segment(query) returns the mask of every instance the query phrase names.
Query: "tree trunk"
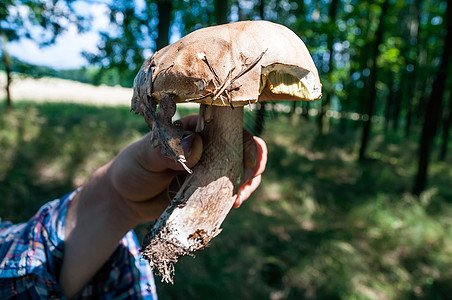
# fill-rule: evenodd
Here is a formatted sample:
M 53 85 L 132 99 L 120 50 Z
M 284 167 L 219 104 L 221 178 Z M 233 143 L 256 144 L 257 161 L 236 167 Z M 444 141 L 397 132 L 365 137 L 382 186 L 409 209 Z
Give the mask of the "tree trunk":
M 158 10 L 158 20 L 159 18 L 158 27 L 158 35 L 156 41 L 156 50 L 159 50 L 169 44 L 170 25 L 171 17 L 172 4 L 170 0 L 160 0 L 156 2 Z
M 346 101 L 342 101 L 341 103 L 340 122 L 339 126 L 340 130 L 340 132 L 344 133 L 347 131 L 348 127 L 348 118 L 349 106 L 349 102 L 347 99 Z
M 407 89 L 410 88 L 406 79 L 402 78 L 401 80 L 400 87 L 395 91 L 393 91 L 394 95 L 394 102 L 392 122 L 392 131 L 397 132 L 399 128 L 400 120 L 400 114 L 401 114 L 403 98 L 407 98 L 402 91 L 406 91 L 408 95 Z M 407 75 L 407 72 L 403 73 Z
M 420 13 L 422 5 L 422 0 L 416 0 L 411 3 L 409 13 L 410 17 L 407 29 L 409 39 L 405 41 L 405 44 L 410 46 L 407 57 L 407 63 L 412 64 L 414 68 L 410 77 L 410 81 L 408 93 L 409 96 L 405 104 L 406 108 L 405 137 L 407 140 L 410 135 L 410 129 L 413 122 L 414 112 L 419 102 L 421 91 L 420 91 L 423 75 L 421 69 L 425 66 L 425 62 L 421 58 L 421 45 L 419 40 L 420 26 Z M 409 52 L 413 53 L 411 56 Z
M 387 133 L 389 129 L 393 110 L 394 100 L 394 92 L 395 94 L 394 85 L 394 79 L 391 73 L 389 72 L 388 76 L 389 80 L 388 84 L 389 88 L 389 92 L 386 100 L 385 115 L 384 132 Z
M 215 2 L 216 18 L 216 22 L 219 26 L 221 24 L 225 24 L 229 21 L 227 19 L 228 17 L 228 1 L 226 0 L 216 0 Z
M 257 111 L 256 113 L 255 126 L 253 134 L 259 136 L 261 136 L 264 130 L 265 126 L 265 119 L 266 111 L 265 102 L 259 102 L 258 105 Z
M 304 108 L 302 110 L 302 115 L 308 122 L 309 118 L 309 112 L 311 104 L 311 102 L 309 101 L 305 101 L 307 102 L 302 102 L 302 106 L 304 106 Z
M 317 117 L 318 131 L 321 136 L 325 135 L 329 130 L 329 121 L 326 115 L 326 111 L 330 108 L 331 96 L 334 90 L 332 86 L 323 98 L 319 101 L 321 101 L 321 105 L 319 113 Z M 330 56 L 328 65 L 329 69 L 328 71 L 330 75 L 333 71 L 334 51 L 334 32 L 330 32 L 327 39 L 327 42 Z M 332 1 L 329 7 L 329 23 L 335 25 L 336 21 L 337 8 L 339 3 L 339 0 L 332 0 Z M 332 76 L 329 76 L 331 81 Z M 335 26 L 332 28 L 336 28 Z
M 208 245 L 211 239 L 221 232 L 221 225 L 235 202 L 235 195 L 243 180 L 243 142 L 242 138 L 243 126 L 243 107 L 235 107 L 237 108 L 209 106 L 203 104 L 201 107 L 197 130 L 203 138 L 203 153 L 201 159 L 187 178 L 168 207 L 144 239 L 143 257 L 150 261 L 153 268 L 156 268 L 164 281 L 171 282 L 174 271 L 174 265 L 180 256 L 187 255 Z
M 450 91 L 448 109 L 443 123 L 442 138 L 442 143 L 439 158 L 440 161 L 445 161 L 446 156 L 447 152 L 448 141 L 450 133 L 450 128 L 452 121 L 452 91 Z
M 297 107 L 297 102 L 299 101 L 293 101 L 289 115 L 290 121 L 292 125 L 295 125 L 297 122 L 299 117 L 296 111 Z
M 261 20 L 263 20 L 266 18 L 264 17 L 265 5 L 264 0 L 260 0 L 259 7 L 259 13 Z
M 405 133 L 404 135 L 406 139 L 409 139 L 411 130 L 411 126 L 413 117 L 413 103 L 408 103 L 407 107 L 407 111 L 405 127 Z
M 384 26 L 384 22 L 389 6 L 389 0 L 385 0 L 382 7 L 382 11 L 379 18 L 380 22 L 377 30 L 375 36 L 374 48 L 370 71 L 369 86 L 369 100 L 367 108 L 367 112 L 368 118 L 364 123 L 362 134 L 361 145 L 359 153 L 359 161 L 364 161 L 366 158 L 366 151 L 370 135 L 372 118 L 376 99 L 376 95 L 377 67 L 377 59 L 380 53 L 379 46 L 383 39 Z
M 437 129 L 439 119 L 441 115 L 442 101 L 447 77 L 449 70 L 449 65 L 451 56 L 452 38 L 452 4 L 448 2 L 446 15 L 444 19 L 446 20 L 446 33 L 441 62 L 435 79 L 432 86 L 432 91 L 429 98 L 425 114 L 419 149 L 419 154 L 418 169 L 414 185 L 413 192 L 414 194 L 419 195 L 425 189 L 427 181 L 430 155 L 433 142 Z
M 257 109 L 255 123 L 254 134 L 258 136 L 261 136 L 264 130 L 265 126 L 265 117 L 266 113 L 265 109 L 265 102 L 260 102 Z M 260 0 L 259 5 L 259 10 L 261 19 L 264 20 L 264 4 L 265 6 L 264 0 Z
M 235 2 L 236 4 L 238 17 L 238 21 L 243 21 L 248 19 L 246 15 L 244 14 L 243 10 L 240 5 L 241 0 L 236 0 Z
M 11 71 L 11 59 L 8 52 L 6 47 L 8 40 L 6 34 L 2 33 L 1 35 L 2 41 L 3 59 L 5 67 L 6 77 L 6 84 L 5 88 L 6 92 L 6 111 L 9 112 L 12 110 L 12 104 L 10 88 L 12 82 Z

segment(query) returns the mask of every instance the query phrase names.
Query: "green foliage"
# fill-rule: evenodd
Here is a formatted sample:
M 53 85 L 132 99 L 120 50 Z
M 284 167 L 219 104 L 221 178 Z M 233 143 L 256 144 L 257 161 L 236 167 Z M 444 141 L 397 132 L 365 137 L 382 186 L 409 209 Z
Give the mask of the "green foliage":
M 183 36 L 197 29 L 215 24 L 216 22 L 214 11 L 214 0 L 195 1 L 193 0 L 179 0 L 174 2 L 175 6 L 174 9 L 175 13 L 173 14 L 180 16 L 181 19 L 180 30 Z
M 354 155 L 357 144 L 354 140 L 355 131 L 333 132 L 322 140 L 316 140 L 312 134 L 315 125 L 303 121 L 292 128 L 287 118 L 276 115 L 270 122 L 265 138 L 269 147 L 269 163 L 259 190 L 239 209 L 234 211 L 225 223 L 223 233 L 214 240 L 210 248 L 196 254 L 196 258 L 184 258 L 176 267 L 175 286 L 160 284 L 158 288 L 161 299 L 283 299 L 445 299 L 452 292 L 446 283 L 452 279 L 452 229 L 449 216 L 452 208 L 448 195 L 440 192 L 441 188 L 432 187 L 418 199 L 407 193 L 414 170 L 411 159 L 416 155 L 413 141 L 393 140 L 385 149 L 378 149 L 380 134 L 372 142 L 370 147 L 376 158 L 364 164 L 357 163 Z M 295 128 L 303 128 L 301 132 Z
M 43 46 L 52 45 L 55 41 L 56 37 L 67 29 L 68 24 L 72 23 L 76 25 L 81 32 L 86 25 L 84 18 L 75 14 L 72 8 L 72 0 L 57 0 L 53 1 L 37 0 L 10 0 L 3 1 L 0 5 L 0 34 L 6 36 L 7 40 L 12 41 L 21 38 L 28 38 Z
M 175 285 L 157 284 L 161 299 L 418 299 L 446 299 L 452 291 L 447 283 L 452 279 L 452 230 L 450 217 L 452 210 L 450 181 L 452 161 L 434 164 L 432 170 L 433 181 L 429 189 L 418 198 L 407 193 L 415 168 L 412 158 L 416 156 L 415 141 L 402 139 L 396 134 L 385 137 L 379 130 L 369 146 L 372 160 L 362 164 L 356 162 L 356 136 L 360 133 L 351 126 L 345 131 L 334 130 L 321 140 L 313 134 L 316 125 L 301 119 L 296 126 L 292 126 L 287 116 L 273 112 L 267 120 L 269 128 L 264 137 L 269 147 L 269 161 L 260 188 L 240 209 L 234 210 L 224 225 L 224 230 L 213 242 L 210 247 L 196 254 L 196 258 L 185 257 L 176 266 Z M 148 131 L 143 119 L 130 113 L 127 107 L 99 107 L 71 104 L 19 102 L 13 112 L 0 118 L 0 146 L 3 155 L 0 164 L 0 215 L 3 220 L 25 221 L 44 203 L 68 192 L 83 183 L 92 171 L 113 157 L 123 147 Z M 250 124 L 252 115 L 246 114 L 245 124 Z M 181 115 L 194 111 L 180 110 Z
M 121 109 L 105 107 L 97 107 L 69 104 L 38 104 L 23 102 L 17 102 L 15 110 L 8 114 L 1 111 L 2 115 L 0 119 L 0 149 L 2 149 L 2 159 L 0 163 L 0 192 L 1 196 L 0 216 L 5 219 L 9 219 L 16 222 L 26 220 L 44 203 L 69 191 L 83 183 L 87 176 L 103 163 L 112 158 L 118 150 L 131 141 L 138 138 L 147 128 L 139 117 L 135 118 L 125 107 Z
M 120 85 L 128 87 L 132 87 L 134 78 L 144 60 L 153 48 L 154 28 L 151 21 L 155 18 L 155 12 L 152 7 L 146 8 L 141 11 L 136 7 L 133 1 L 113 2 L 109 7 L 110 25 L 108 31 L 100 33 L 101 37 L 101 41 L 98 46 L 99 50 L 98 53 L 83 53 L 89 62 L 100 68 L 94 77 L 93 84 L 99 84 L 106 81 L 111 85 Z
M 12 60 L 12 72 L 21 77 L 28 77 L 36 78 L 49 77 L 65 79 L 85 83 L 90 83 L 94 85 L 105 85 L 112 86 L 121 85 L 117 69 L 112 69 L 105 72 L 98 67 L 93 66 L 76 69 L 61 69 L 57 70 L 50 67 L 38 65 L 30 64 L 13 57 Z M 4 64 L 0 64 L 0 72 L 5 70 Z
M 176 267 L 175 286 L 159 285 L 160 299 L 447 299 L 452 293 L 452 231 L 450 216 L 452 212 L 451 161 L 433 162 L 429 188 L 417 198 L 409 193 L 415 172 L 418 153 L 419 128 L 439 65 L 444 43 L 446 0 L 390 0 L 386 18 L 380 19 L 383 1 L 340 0 L 334 23 L 329 17 L 330 1 L 251 0 L 230 1 L 229 20 L 260 19 L 260 4 L 265 3 L 263 18 L 288 26 L 304 40 L 319 70 L 325 93 L 333 94 L 332 109 L 363 119 L 370 87 L 376 86 L 375 112 L 378 117 L 385 116 L 386 132 L 377 120 L 368 148 L 368 160 L 361 164 L 356 162 L 361 122 L 345 119 L 338 121 L 331 119 L 331 132 L 320 139 L 315 136 L 315 125 L 301 119 L 294 127 L 285 116 L 275 113 L 267 123 L 265 136 L 270 152 L 268 167 L 259 191 L 227 220 L 223 232 L 209 248 L 197 254 L 197 259 L 185 258 Z M 13 113 L 0 118 L 0 147 L 4 159 L 0 163 L 0 216 L 17 221 L 24 221 L 43 203 L 78 186 L 97 167 L 109 159 L 123 146 L 148 130 L 143 121 L 130 115 L 126 108 L 102 108 L 74 105 L 20 103 Z M 147 0 L 144 8 L 129 2 L 112 2 L 110 9 L 111 30 L 103 33 L 98 55 L 86 54 L 95 67 L 80 72 L 80 80 L 129 86 L 143 60 L 155 50 L 158 21 L 158 3 Z M 215 23 L 215 1 L 172 0 L 172 32 L 181 35 Z M 5 1 L 0 4 L 0 28 L 12 38 L 31 35 L 19 30 L 24 20 L 10 15 L 8 8 L 16 2 Z M 27 1 L 33 22 L 42 26 L 54 23 L 38 1 Z M 383 23 L 383 34 L 375 67 L 375 38 L 378 26 Z M 16 62 L 18 68 L 37 76 L 53 72 L 36 67 L 30 68 Z M 253 116 L 248 113 L 244 124 L 253 129 Z M 405 125 L 406 137 L 397 130 L 398 124 Z M 370 81 L 370 72 L 378 70 L 375 83 Z M 63 28 L 55 26 L 51 32 L 60 32 Z M 313 103 L 309 108 L 319 108 L 319 103 Z
M 50 67 L 43 66 L 30 64 L 13 57 L 12 56 L 11 63 L 11 72 L 18 73 L 24 76 L 29 76 L 35 78 L 48 77 L 52 77 L 72 80 L 81 82 L 85 83 L 89 83 L 93 81 L 93 74 L 92 69 L 85 68 L 77 69 L 68 69 L 56 70 Z M 0 64 L 0 70 L 5 71 L 5 67 L 4 64 Z M 2 59 L 4 58 L 0 57 Z

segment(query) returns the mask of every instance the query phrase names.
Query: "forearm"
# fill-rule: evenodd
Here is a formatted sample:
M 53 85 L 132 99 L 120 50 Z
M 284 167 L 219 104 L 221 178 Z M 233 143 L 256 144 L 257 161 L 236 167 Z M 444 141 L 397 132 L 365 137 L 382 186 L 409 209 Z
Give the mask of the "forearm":
M 70 298 L 82 289 L 111 256 L 126 233 L 140 223 L 157 219 L 170 203 L 166 190 L 174 176 L 184 171 L 180 164 L 162 156 L 159 149 L 152 147 L 148 136 L 130 145 L 108 164 L 98 169 L 73 199 L 68 208 L 66 215 L 64 246 L 64 257 L 59 282 L 65 296 Z M 255 156 L 245 153 L 244 158 L 254 158 L 251 165 L 255 166 L 250 177 L 256 177 L 244 185 L 236 202 L 236 207 L 253 192 L 261 180 L 259 176 L 265 168 L 266 154 L 265 143 L 259 139 L 256 147 L 251 147 L 248 152 L 258 151 Z M 196 135 L 191 135 L 181 141 L 186 154 L 188 167 L 193 167 L 198 161 L 201 156 L 203 147 L 201 138 Z M 196 123 L 196 118 L 193 116 L 182 120 L 185 128 L 192 129 Z
M 107 175 L 109 164 L 97 170 L 74 198 L 67 211 L 65 234 L 65 253 L 60 278 L 60 284 L 64 294 L 69 298 L 75 295 L 95 274 L 113 253 L 122 237 L 137 224 L 133 218 L 127 217 L 131 215 L 127 213 L 128 208 L 114 191 Z
M 171 179 L 177 172 L 165 169 L 164 160 L 155 158 L 158 151 L 151 147 L 148 140 L 142 139 L 126 148 L 112 161 L 95 172 L 71 202 L 66 215 L 65 242 L 64 258 L 59 282 L 65 295 L 69 297 L 74 296 L 97 272 L 113 253 L 122 237 L 130 230 L 143 221 L 156 220 L 168 204 L 168 198 L 164 192 Z M 149 168 L 145 168 L 143 162 L 138 161 L 137 157 L 146 157 L 144 161 Z

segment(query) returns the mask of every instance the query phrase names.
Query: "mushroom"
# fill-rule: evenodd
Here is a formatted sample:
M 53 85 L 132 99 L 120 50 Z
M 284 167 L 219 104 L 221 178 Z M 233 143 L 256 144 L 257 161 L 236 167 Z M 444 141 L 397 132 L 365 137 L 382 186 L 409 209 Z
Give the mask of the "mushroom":
M 243 182 L 243 155 L 242 138 L 244 106 L 258 101 L 279 100 L 315 100 L 321 98 L 321 85 L 317 70 L 305 45 L 297 35 L 284 26 L 266 21 L 244 21 L 200 29 L 189 34 L 173 44 L 158 51 L 144 62 L 134 81 L 134 94 L 132 100 L 132 110 L 142 115 L 151 129 L 153 146 L 160 146 L 163 154 L 174 159 L 184 165 L 189 174 L 169 206 L 145 237 L 142 254 L 160 274 L 163 281 L 172 282 L 174 266 L 180 256 L 189 254 L 208 245 L 211 239 L 220 233 L 220 227 L 233 205 L 238 188 Z M 197 129 L 203 141 L 203 155 L 192 171 L 185 166 L 185 159 L 180 141 L 184 132 L 180 122 L 171 120 L 176 110 L 176 103 L 194 102 L 201 103 Z

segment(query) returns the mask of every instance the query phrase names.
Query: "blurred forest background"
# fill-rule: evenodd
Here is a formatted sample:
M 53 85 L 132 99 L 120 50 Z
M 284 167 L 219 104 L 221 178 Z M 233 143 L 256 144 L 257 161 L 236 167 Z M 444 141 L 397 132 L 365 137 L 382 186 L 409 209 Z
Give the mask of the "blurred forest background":
M 224 223 L 224 230 L 207 249 L 197 254 L 196 259 L 184 258 L 176 267 L 175 286 L 157 283 L 160 299 L 452 299 L 452 162 L 450 132 L 452 117 L 452 82 L 450 57 L 452 53 L 452 2 L 437 0 L 381 0 L 369 1 L 347 0 L 202 0 L 115 1 L 77 0 L 3 0 L 0 4 L 0 27 L 5 96 L 0 111 L 0 215 L 3 220 L 25 221 L 45 202 L 70 191 L 81 184 L 93 170 L 110 159 L 124 146 L 146 133 L 147 128 L 142 119 L 130 113 L 126 106 L 104 106 L 75 103 L 37 103 L 28 98 L 16 102 L 9 88 L 19 77 L 58 77 L 91 84 L 132 87 L 134 77 L 145 58 L 174 39 L 202 27 L 236 21 L 263 19 L 287 25 L 306 43 L 319 70 L 323 86 L 323 99 L 310 103 L 288 102 L 257 105 L 245 115 L 246 129 L 265 138 L 269 148 L 269 161 L 260 189 Z M 80 2 L 102 4 L 108 9 L 110 29 L 102 33 L 98 51 L 83 53 L 90 66 L 74 70 L 64 70 L 34 65 L 19 60 L 5 47 L 9 42 L 21 39 L 31 39 L 41 46 L 52 45 L 71 23 L 81 32 L 88 30 L 93 19 L 77 13 L 73 6 Z M 182 106 L 179 115 L 197 111 Z

